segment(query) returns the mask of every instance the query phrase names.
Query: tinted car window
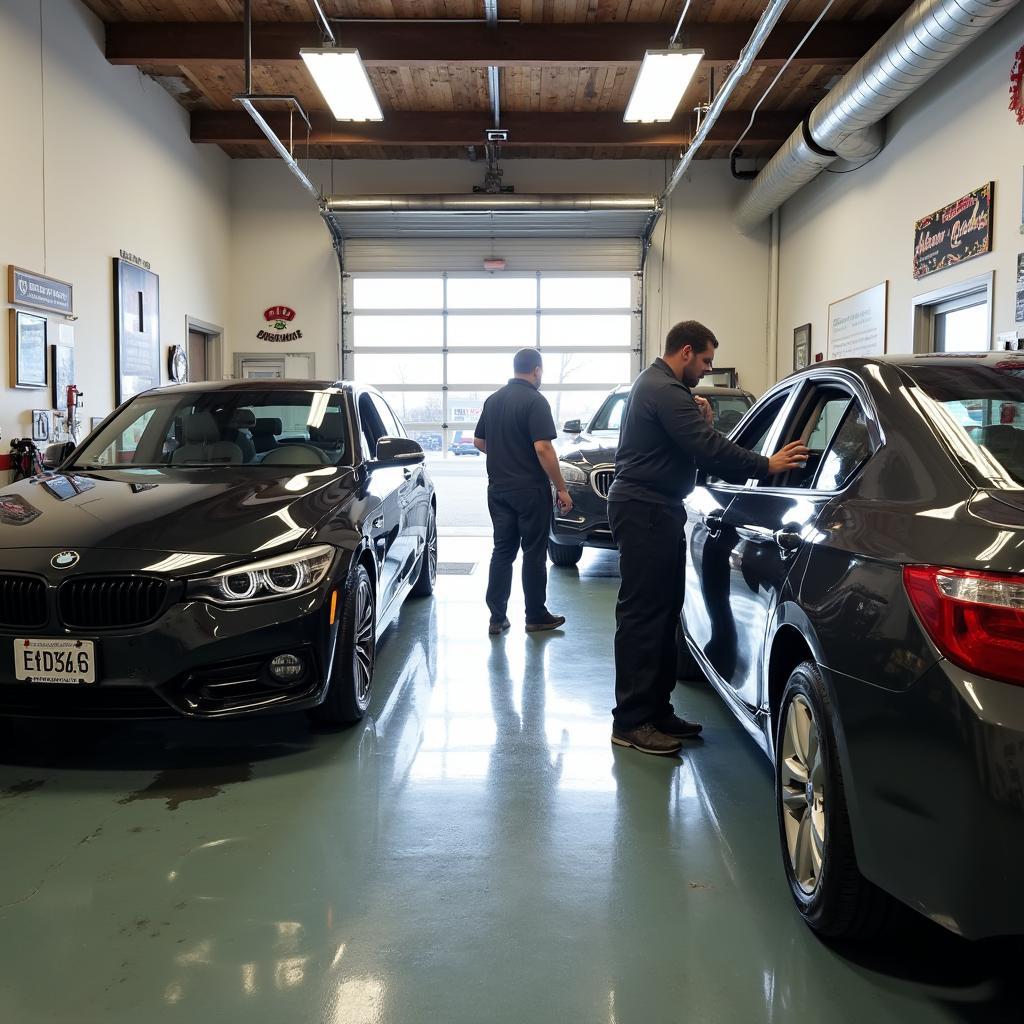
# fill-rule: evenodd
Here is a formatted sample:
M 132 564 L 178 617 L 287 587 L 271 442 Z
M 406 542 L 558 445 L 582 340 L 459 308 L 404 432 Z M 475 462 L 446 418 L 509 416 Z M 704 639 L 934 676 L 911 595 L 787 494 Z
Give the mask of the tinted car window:
M 377 412 L 384 432 L 382 436 L 397 437 L 403 436 L 402 431 L 398 424 L 397 420 L 390 408 L 383 399 L 375 395 L 371 395 L 370 397 Z
M 76 460 L 76 468 L 155 467 L 170 465 L 184 467 L 256 465 L 297 466 L 338 464 L 345 457 L 348 447 L 340 394 L 322 390 L 262 391 L 239 389 L 144 394 L 136 397 L 94 436 L 90 438 Z M 270 450 L 258 450 L 253 440 L 257 419 L 274 425 Z M 280 421 L 283 430 L 275 431 Z
M 791 392 L 787 391 L 778 395 L 763 405 L 744 428 L 733 440 L 738 445 L 760 454 L 768 454 L 764 449 Z M 722 477 L 708 476 L 707 483 L 722 483 Z
M 608 397 L 594 416 L 589 426 L 590 431 L 612 430 L 617 431 L 621 428 L 621 421 L 626 400 L 628 396 L 626 393 L 616 393 Z
M 724 433 L 730 433 L 742 419 L 751 403 L 741 396 L 717 396 L 709 395 L 705 396 L 711 405 L 716 429 Z
M 873 451 L 866 417 L 859 403 L 855 401 L 849 405 L 842 421 L 823 457 L 815 487 L 822 490 L 840 490 Z
M 995 489 L 1017 489 L 1024 486 L 1024 359 L 1008 358 L 1000 363 L 983 365 L 959 360 L 949 365 L 919 364 L 903 367 L 923 392 L 923 398 L 912 393 L 940 434 L 948 440 L 951 453 L 984 486 Z M 962 443 L 967 437 L 971 444 Z

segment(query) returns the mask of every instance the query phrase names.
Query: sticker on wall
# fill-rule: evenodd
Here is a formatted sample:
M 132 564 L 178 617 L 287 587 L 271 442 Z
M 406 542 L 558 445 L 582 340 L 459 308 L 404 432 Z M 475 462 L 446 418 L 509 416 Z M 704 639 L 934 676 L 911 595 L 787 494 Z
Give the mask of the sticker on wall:
M 257 339 L 275 343 L 287 342 L 299 339 L 303 336 L 301 330 L 287 331 L 287 327 L 296 316 L 296 311 L 285 305 L 270 306 L 263 312 L 263 316 L 269 330 L 260 330 L 257 334 Z
M 1010 75 L 1010 100 L 1009 109 L 1015 114 L 1018 125 L 1024 126 L 1024 96 L 1022 96 L 1022 80 L 1024 80 L 1024 45 L 1016 52 Z

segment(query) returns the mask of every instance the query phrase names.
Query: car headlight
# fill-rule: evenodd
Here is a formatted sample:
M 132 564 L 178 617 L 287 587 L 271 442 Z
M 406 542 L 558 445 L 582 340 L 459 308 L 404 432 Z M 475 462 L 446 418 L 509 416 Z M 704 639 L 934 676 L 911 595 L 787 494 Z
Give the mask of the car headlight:
M 246 564 L 213 575 L 189 582 L 187 589 L 188 596 L 224 604 L 234 604 L 294 595 L 315 588 L 327 575 L 334 557 L 334 548 L 328 545 L 319 545 L 276 557 Z
M 566 483 L 586 483 L 588 475 L 575 464 L 561 461 L 560 468 L 563 478 Z

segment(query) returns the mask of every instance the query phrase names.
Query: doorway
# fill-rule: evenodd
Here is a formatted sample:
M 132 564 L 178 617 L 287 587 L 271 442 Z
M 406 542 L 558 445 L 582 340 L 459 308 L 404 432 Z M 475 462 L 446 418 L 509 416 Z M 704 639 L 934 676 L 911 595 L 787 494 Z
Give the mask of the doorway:
M 198 382 L 223 379 L 222 337 L 223 332 L 221 327 L 190 317 L 186 317 L 188 370 L 187 379 L 191 382 Z
M 919 353 L 932 352 L 963 353 L 985 351 L 991 349 L 993 272 L 914 297 L 914 351 Z

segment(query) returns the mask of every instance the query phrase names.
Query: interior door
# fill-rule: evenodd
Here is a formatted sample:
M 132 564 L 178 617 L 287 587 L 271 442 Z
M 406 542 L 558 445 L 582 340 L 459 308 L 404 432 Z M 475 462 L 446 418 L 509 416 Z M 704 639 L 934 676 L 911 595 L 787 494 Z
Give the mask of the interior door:
M 209 379 L 207 371 L 207 336 L 200 332 L 190 330 L 188 336 L 188 379 L 192 382 L 206 381 Z

